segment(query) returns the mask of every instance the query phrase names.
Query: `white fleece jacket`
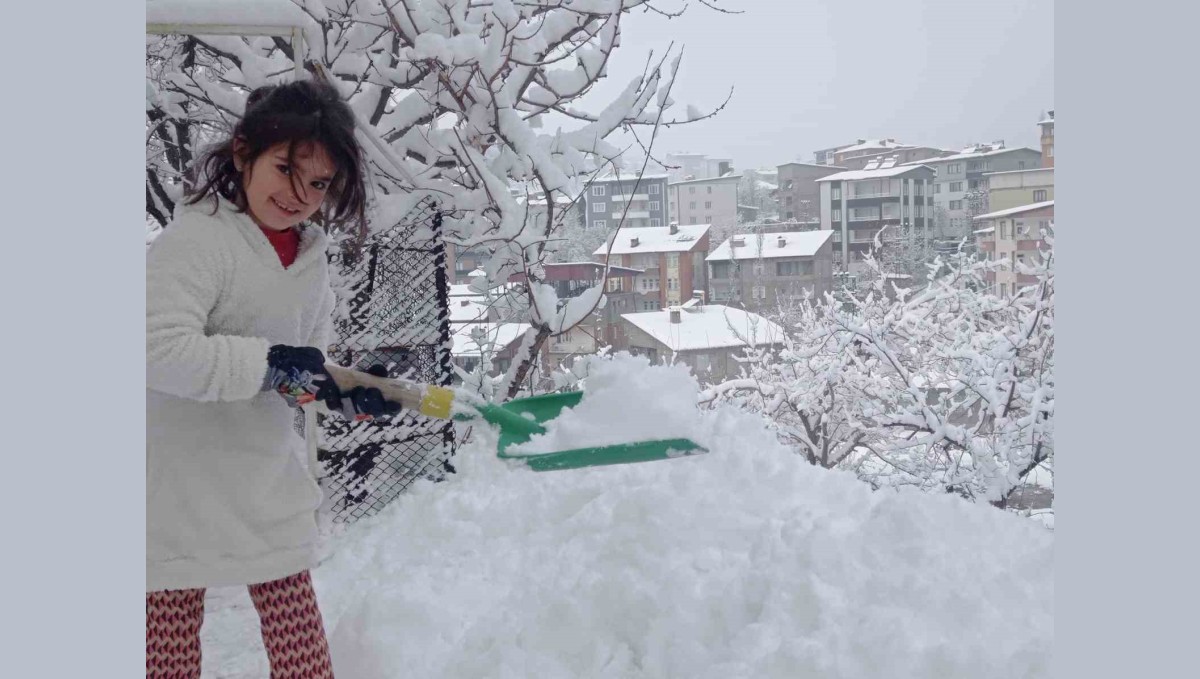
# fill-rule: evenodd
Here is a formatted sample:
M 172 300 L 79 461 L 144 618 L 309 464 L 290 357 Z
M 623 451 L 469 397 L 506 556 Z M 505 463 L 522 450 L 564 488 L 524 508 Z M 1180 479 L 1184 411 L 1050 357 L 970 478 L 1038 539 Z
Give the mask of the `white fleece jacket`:
M 315 226 L 304 227 L 296 261 L 285 270 L 271 244 L 250 217 L 223 202 L 212 216 L 212 201 L 181 208 L 175 220 L 150 247 L 147 256 L 147 591 L 256 583 L 280 578 L 315 566 L 318 534 L 315 514 L 322 494 L 307 467 L 304 441 L 293 429 L 295 413 L 278 394 L 260 391 L 267 368 L 266 355 L 270 345 L 315 346 L 325 351 L 331 338 L 334 297 L 329 285 L 325 234 Z

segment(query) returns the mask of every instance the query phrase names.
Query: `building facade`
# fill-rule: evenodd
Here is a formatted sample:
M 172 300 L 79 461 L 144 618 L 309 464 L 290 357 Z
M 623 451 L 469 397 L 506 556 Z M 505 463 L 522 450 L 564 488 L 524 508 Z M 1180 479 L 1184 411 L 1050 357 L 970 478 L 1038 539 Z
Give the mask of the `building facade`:
M 592 253 L 596 261 L 638 270 L 643 273 L 634 276 L 631 282 L 637 307 L 634 311 L 649 311 L 680 304 L 692 298 L 697 290 L 702 292 L 707 289 L 707 278 L 704 260 L 709 251 L 709 224 L 681 225 L 672 224 L 664 227 L 624 228 L 614 236 L 610 246 L 607 242 Z
M 778 215 L 781 220 L 814 220 L 820 217 L 820 190 L 818 180 L 846 169 L 829 165 L 818 165 L 793 162 L 779 165 L 777 169 L 777 187 L 775 195 L 778 206 Z
M 953 240 L 960 239 L 968 235 L 972 229 L 971 217 L 991 211 L 987 202 L 988 174 L 993 173 L 1036 168 L 1040 166 L 1040 152 L 1027 148 L 1003 148 L 1003 141 L 991 144 L 977 145 L 956 154 L 909 164 L 913 166 L 921 165 L 935 169 L 936 179 L 932 188 L 932 195 L 936 219 L 934 225 L 935 237 Z
M 1002 268 L 984 273 L 993 293 L 1005 298 L 1015 296 L 1023 287 L 1036 283 L 1036 276 L 1020 273 L 1020 265 L 1031 264 L 1040 259 L 1040 253 L 1046 246 L 1042 232 L 1052 233 L 1054 213 L 1054 200 L 989 213 L 975 217 L 973 222 L 978 226 L 974 233 L 978 251 L 988 260 L 1003 262 Z
M 989 213 L 1032 204 L 1054 200 L 1054 168 L 1034 168 L 1036 169 L 1019 170 L 986 174 L 988 189 L 988 197 Z
M 668 185 L 668 212 L 671 221 L 681 224 L 710 224 L 720 226 L 732 226 L 738 224 L 738 203 L 740 174 L 712 179 L 700 179 L 677 182 Z
M 886 225 L 913 229 L 920 233 L 928 233 L 931 223 L 932 204 L 931 189 L 935 175 L 934 169 L 921 165 L 899 165 L 887 168 L 841 172 L 820 179 L 821 230 L 832 230 L 834 271 L 855 274 L 862 270 L 862 259 L 869 250 L 877 233 Z
M 596 229 L 635 228 L 665 226 L 668 222 L 667 191 L 667 174 L 622 178 L 609 177 L 595 180 L 584 192 L 585 215 L 586 229 Z
M 820 296 L 833 289 L 833 231 L 804 231 L 735 235 L 721 243 L 707 258 L 709 287 L 708 302 L 724 303 L 755 311 L 774 309 L 781 303 L 802 300 L 806 292 Z

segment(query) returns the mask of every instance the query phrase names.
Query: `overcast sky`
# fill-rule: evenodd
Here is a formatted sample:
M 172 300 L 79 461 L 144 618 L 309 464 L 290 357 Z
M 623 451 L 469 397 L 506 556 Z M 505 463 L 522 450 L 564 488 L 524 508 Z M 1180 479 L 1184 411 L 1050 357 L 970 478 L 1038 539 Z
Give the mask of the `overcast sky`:
M 684 151 L 732 158 L 736 169 L 770 166 L 794 160 L 811 162 L 814 150 L 855 142 L 859 138 L 893 137 L 899 142 L 957 149 L 972 143 L 1004 139 L 1007 145 L 1038 147 L 1038 114 L 1053 107 L 1053 0 L 997 0 L 987 3 L 958 0 L 722 0 L 722 6 L 745 11 L 738 15 L 719 14 L 693 0 L 684 16 L 672 20 L 636 12 L 623 21 L 621 45 L 609 67 L 609 78 L 594 94 L 606 100 L 641 71 L 648 51 L 662 52 L 673 40 L 686 46 L 674 95 L 681 116 L 686 103 L 708 110 L 723 100 L 730 86 L 735 89 L 731 103 L 717 118 L 663 132 L 654 154 Z

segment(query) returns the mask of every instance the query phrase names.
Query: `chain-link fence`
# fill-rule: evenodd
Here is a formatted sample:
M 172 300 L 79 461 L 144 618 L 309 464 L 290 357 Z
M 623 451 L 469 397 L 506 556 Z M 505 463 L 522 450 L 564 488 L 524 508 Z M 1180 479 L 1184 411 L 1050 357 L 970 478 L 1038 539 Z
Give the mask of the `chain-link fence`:
M 364 369 L 379 363 L 388 369 L 388 375 L 430 384 L 449 385 L 452 373 L 445 248 L 440 236 L 441 219 L 434 201 L 426 199 L 390 230 L 371 236 L 358 253 L 341 252 L 331 257 L 331 267 L 349 301 L 336 320 L 337 338 L 328 359 L 346 367 Z M 322 417 L 318 455 L 326 476 L 322 481 L 326 494 L 325 509 L 335 522 L 347 523 L 378 512 L 417 479 L 439 480 L 454 470 L 449 461 L 454 452 L 453 423 L 406 412 L 387 423 L 349 423 L 337 417 Z

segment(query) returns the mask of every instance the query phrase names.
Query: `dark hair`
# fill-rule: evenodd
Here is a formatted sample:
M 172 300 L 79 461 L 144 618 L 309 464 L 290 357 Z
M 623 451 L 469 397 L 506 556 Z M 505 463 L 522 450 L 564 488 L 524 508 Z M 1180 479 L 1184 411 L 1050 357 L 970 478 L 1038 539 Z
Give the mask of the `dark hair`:
M 288 162 L 293 164 L 296 147 L 315 143 L 323 147 L 335 164 L 336 172 L 327 192 L 325 205 L 315 216 L 328 228 L 352 232 L 360 243 L 365 236 L 367 225 L 365 213 L 366 193 L 363 154 L 354 136 L 355 122 L 353 113 L 331 84 L 310 80 L 301 80 L 285 84 L 264 86 L 252 91 L 247 100 L 245 112 L 228 139 L 208 150 L 190 170 L 196 175 L 190 185 L 199 187 L 188 191 L 187 204 L 194 204 L 207 197 L 219 196 L 231 202 L 242 212 L 247 211 L 247 199 L 244 193 L 242 173 L 234 165 L 234 142 L 239 139 L 244 143 L 240 158 L 248 168 L 267 150 L 281 143 L 288 143 Z M 294 189 L 297 174 L 291 174 Z

